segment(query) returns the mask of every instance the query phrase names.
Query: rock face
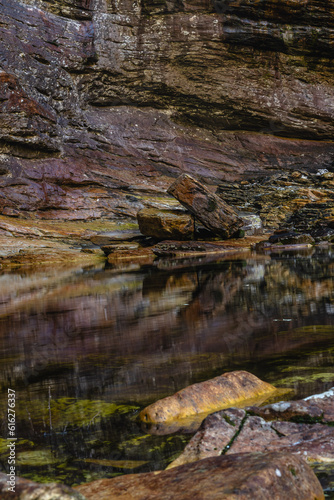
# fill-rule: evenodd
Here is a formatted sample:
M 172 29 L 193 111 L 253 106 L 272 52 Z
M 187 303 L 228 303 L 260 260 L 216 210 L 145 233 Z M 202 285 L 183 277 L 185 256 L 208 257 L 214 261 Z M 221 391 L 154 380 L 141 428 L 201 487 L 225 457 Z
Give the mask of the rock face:
M 123 476 L 111 479 L 102 479 L 76 488 L 89 500 L 131 499 L 144 500 L 154 500 L 158 497 L 162 500 L 171 500 L 176 498 L 182 500 L 190 500 L 196 498 L 207 500 L 225 499 L 231 500 L 238 499 L 246 500 L 253 499 L 266 500 L 270 498 L 277 498 L 282 499 L 297 498 L 301 500 L 323 500 L 324 496 L 320 483 L 311 469 L 301 458 L 285 454 L 269 453 L 263 454 L 243 453 L 229 456 L 209 458 L 193 464 L 178 467 L 169 471 Z
M 334 462 L 334 431 L 333 427 L 334 415 L 333 405 L 334 393 L 333 389 L 325 393 L 313 396 L 304 400 L 276 403 L 262 407 L 249 407 L 244 410 L 233 408 L 212 414 L 205 419 L 201 427 L 188 444 L 183 452 L 168 468 L 172 468 L 180 465 L 209 457 L 246 452 L 262 452 L 275 451 L 284 452 L 301 456 L 305 460 L 311 462 Z
M 247 173 L 301 168 L 312 171 L 323 168 L 332 169 L 334 100 L 332 60 L 333 0 L 304 1 L 238 0 L 228 2 L 201 0 L 195 2 L 142 0 L 130 1 L 91 0 L 23 1 L 0 0 L 1 21 L 0 36 L 0 211 L 8 215 L 27 215 L 32 211 L 37 217 L 86 219 L 104 216 L 134 217 L 139 209 L 157 203 L 153 195 L 164 191 L 172 179 L 184 171 L 211 182 L 240 179 Z
M 203 413 L 207 414 L 215 408 L 217 409 L 239 403 L 248 399 L 272 395 L 277 389 L 271 385 L 262 381 L 255 376 L 245 371 L 235 371 L 226 373 L 211 380 L 192 385 L 180 391 L 173 395 L 158 401 L 149 406 L 142 411 L 139 416 L 142 421 L 146 423 L 167 423 L 176 420 L 193 416 L 197 414 Z

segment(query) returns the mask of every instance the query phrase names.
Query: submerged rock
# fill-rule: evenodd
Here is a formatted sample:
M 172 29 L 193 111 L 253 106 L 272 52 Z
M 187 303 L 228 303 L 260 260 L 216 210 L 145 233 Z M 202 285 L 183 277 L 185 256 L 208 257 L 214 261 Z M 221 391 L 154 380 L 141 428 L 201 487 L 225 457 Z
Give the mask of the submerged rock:
M 184 500 L 199 499 L 203 500 L 232 499 L 248 500 L 252 499 L 263 500 L 270 498 L 284 499 L 297 498 L 301 500 L 324 500 L 324 495 L 321 486 L 312 469 L 299 457 L 281 453 L 267 453 L 263 454 L 249 453 L 243 453 L 229 456 L 210 458 L 191 464 L 178 467 L 173 470 L 128 475 L 110 479 L 101 479 L 75 488 L 89 500 L 131 499 L 142 500 Z
M 244 225 L 243 221 L 239 218 L 235 210 L 209 190 L 199 182 L 187 174 L 181 174 L 168 189 L 168 193 L 172 195 L 209 229 L 215 234 L 224 238 L 229 238 L 235 236 Z
M 137 213 L 137 218 L 140 230 L 143 235 L 159 239 L 191 240 L 194 236 L 194 219 L 192 215 L 182 210 L 167 210 L 151 208 L 144 208 Z
M 210 380 L 188 386 L 173 395 L 155 402 L 141 411 L 139 418 L 146 423 L 169 423 L 176 420 L 187 418 L 202 413 L 204 419 L 204 415 L 221 408 L 227 407 L 248 400 L 252 398 L 261 397 L 266 394 L 269 396 L 274 394 L 277 389 L 273 386 L 267 383 L 262 381 L 255 376 L 245 371 L 229 372 Z

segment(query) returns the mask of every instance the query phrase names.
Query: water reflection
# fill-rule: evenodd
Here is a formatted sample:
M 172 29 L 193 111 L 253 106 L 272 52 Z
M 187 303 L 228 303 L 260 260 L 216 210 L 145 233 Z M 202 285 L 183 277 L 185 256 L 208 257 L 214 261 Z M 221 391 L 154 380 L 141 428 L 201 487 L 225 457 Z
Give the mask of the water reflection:
M 269 255 L 235 255 L 216 260 L 208 259 L 161 260 L 142 267 L 132 264 L 128 268 L 52 269 L 46 272 L 17 271 L 0 275 L 0 366 L 3 416 L 6 411 L 6 393 L 9 386 L 17 391 L 17 425 L 19 474 L 40 480 L 58 480 L 72 484 L 126 472 L 160 469 L 183 448 L 188 436 L 181 434 L 164 437 L 145 434 L 136 421 L 137 410 L 158 398 L 171 394 L 189 384 L 235 369 L 246 369 L 272 384 L 295 388 L 295 398 L 326 390 L 334 385 L 334 320 L 333 257 L 330 251 L 318 249 L 316 253 L 280 253 Z M 0 460 L 4 467 L 7 462 L 3 440 L 0 444 Z M 7 421 L 2 421 L 2 436 L 7 437 Z

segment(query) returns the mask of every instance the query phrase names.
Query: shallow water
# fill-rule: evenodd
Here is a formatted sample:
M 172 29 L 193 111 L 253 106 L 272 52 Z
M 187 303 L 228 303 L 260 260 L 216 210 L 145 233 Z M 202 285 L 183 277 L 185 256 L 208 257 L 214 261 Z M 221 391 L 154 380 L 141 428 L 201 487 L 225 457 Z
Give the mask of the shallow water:
M 40 481 L 60 481 L 71 485 L 124 473 L 162 469 L 177 456 L 192 434 L 153 435 L 142 428 L 136 418 L 140 409 L 159 398 L 169 395 L 190 384 L 236 369 L 245 369 L 276 386 L 292 388 L 294 399 L 325 391 L 334 385 L 334 262 L 332 250 L 312 249 L 298 253 L 231 255 L 215 260 L 211 258 L 156 261 L 153 265 L 141 266 L 133 264 L 119 268 L 56 268 L 35 272 L 23 270 L 0 274 L 0 373 L 2 414 L 7 415 L 7 388 L 16 390 L 16 459 L 19 475 Z M 3 417 L 0 462 L 4 470 L 7 463 L 7 417 Z M 321 472 L 324 487 L 331 469 Z

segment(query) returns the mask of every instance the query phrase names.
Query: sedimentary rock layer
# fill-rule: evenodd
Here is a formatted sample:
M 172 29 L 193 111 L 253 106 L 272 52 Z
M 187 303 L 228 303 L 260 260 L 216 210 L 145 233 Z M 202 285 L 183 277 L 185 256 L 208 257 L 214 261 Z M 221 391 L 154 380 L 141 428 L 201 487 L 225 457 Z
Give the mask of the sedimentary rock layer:
M 239 179 L 247 173 L 300 168 L 315 171 L 320 168 L 332 169 L 334 97 L 332 62 L 333 0 L 303 1 L 251 0 L 199 0 L 195 2 L 142 0 L 130 1 L 93 0 L 21 1 L 0 0 L 1 23 L 0 30 L 0 211 L 12 215 L 34 213 L 40 217 L 86 219 L 106 215 L 134 217 L 139 208 L 154 204 L 153 194 L 161 193 L 170 185 L 171 178 L 186 172 L 213 183 L 228 179 Z

